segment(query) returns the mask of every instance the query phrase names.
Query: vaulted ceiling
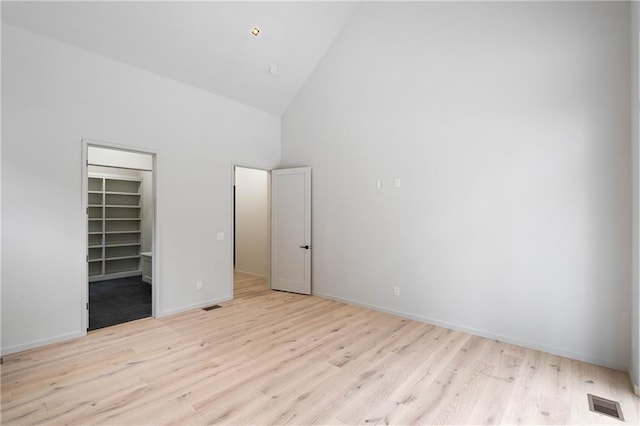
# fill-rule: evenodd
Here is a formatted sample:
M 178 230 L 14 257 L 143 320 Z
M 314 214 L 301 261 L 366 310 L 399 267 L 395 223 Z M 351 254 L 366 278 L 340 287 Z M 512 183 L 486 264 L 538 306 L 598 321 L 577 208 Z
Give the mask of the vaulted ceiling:
M 8 2 L 2 1 L 2 22 L 58 40 L 131 65 L 247 104 L 276 115 L 282 115 L 356 8 L 356 3 L 340 2 L 43 2 Z M 254 27 L 260 29 L 257 37 L 251 33 Z

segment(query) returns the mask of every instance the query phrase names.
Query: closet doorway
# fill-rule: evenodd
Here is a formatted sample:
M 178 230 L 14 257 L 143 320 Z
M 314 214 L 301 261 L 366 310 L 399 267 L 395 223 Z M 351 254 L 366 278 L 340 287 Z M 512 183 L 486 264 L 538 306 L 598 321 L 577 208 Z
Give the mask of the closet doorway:
M 87 280 L 85 325 L 89 331 L 153 316 L 154 294 L 153 253 L 155 229 L 155 154 L 117 148 L 85 142 L 86 166 L 84 180 L 87 221 Z
M 269 285 L 270 267 L 270 229 L 269 196 L 270 175 L 268 170 L 234 165 L 233 208 L 233 260 L 234 272 L 247 274 L 264 278 L 267 289 Z M 238 291 L 237 280 L 234 280 L 234 291 Z

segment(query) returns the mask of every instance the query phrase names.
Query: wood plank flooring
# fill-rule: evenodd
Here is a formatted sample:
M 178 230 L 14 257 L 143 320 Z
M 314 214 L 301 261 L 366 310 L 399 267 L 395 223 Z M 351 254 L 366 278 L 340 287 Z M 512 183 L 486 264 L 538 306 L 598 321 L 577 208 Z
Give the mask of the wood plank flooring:
M 569 359 L 312 296 L 304 296 L 268 290 L 263 279 L 238 273 L 236 277 L 235 299 L 212 311 L 196 310 L 161 319 L 150 318 L 94 331 L 85 337 L 4 357 L 2 368 L 1 421 L 5 425 L 62 424 L 156 425 L 161 424 L 602 424 L 624 424 L 618 420 L 588 411 L 587 392 L 620 402 L 627 424 L 640 424 L 640 400 L 632 394 L 628 374 Z

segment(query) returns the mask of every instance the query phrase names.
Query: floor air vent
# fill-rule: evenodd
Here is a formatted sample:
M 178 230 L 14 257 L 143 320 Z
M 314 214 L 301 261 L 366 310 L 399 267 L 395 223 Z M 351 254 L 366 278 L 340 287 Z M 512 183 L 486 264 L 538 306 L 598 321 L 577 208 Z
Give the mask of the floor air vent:
M 590 411 L 602 414 L 624 421 L 624 418 L 619 403 L 615 401 L 610 400 L 589 394 L 588 395 L 589 407 Z
M 201 308 L 205 311 L 209 311 L 220 308 L 222 307 L 219 305 L 212 305 L 214 306 L 208 306 L 210 307 Z

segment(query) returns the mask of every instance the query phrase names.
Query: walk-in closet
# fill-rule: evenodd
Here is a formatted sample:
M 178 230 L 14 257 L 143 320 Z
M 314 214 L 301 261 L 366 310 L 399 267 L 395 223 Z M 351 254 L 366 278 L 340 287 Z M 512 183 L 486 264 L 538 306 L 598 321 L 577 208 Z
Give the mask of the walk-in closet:
M 153 264 L 152 244 L 153 234 L 153 159 L 151 155 L 99 147 L 88 146 L 87 216 L 88 224 L 87 247 L 89 310 L 88 330 L 97 329 L 152 316 Z

